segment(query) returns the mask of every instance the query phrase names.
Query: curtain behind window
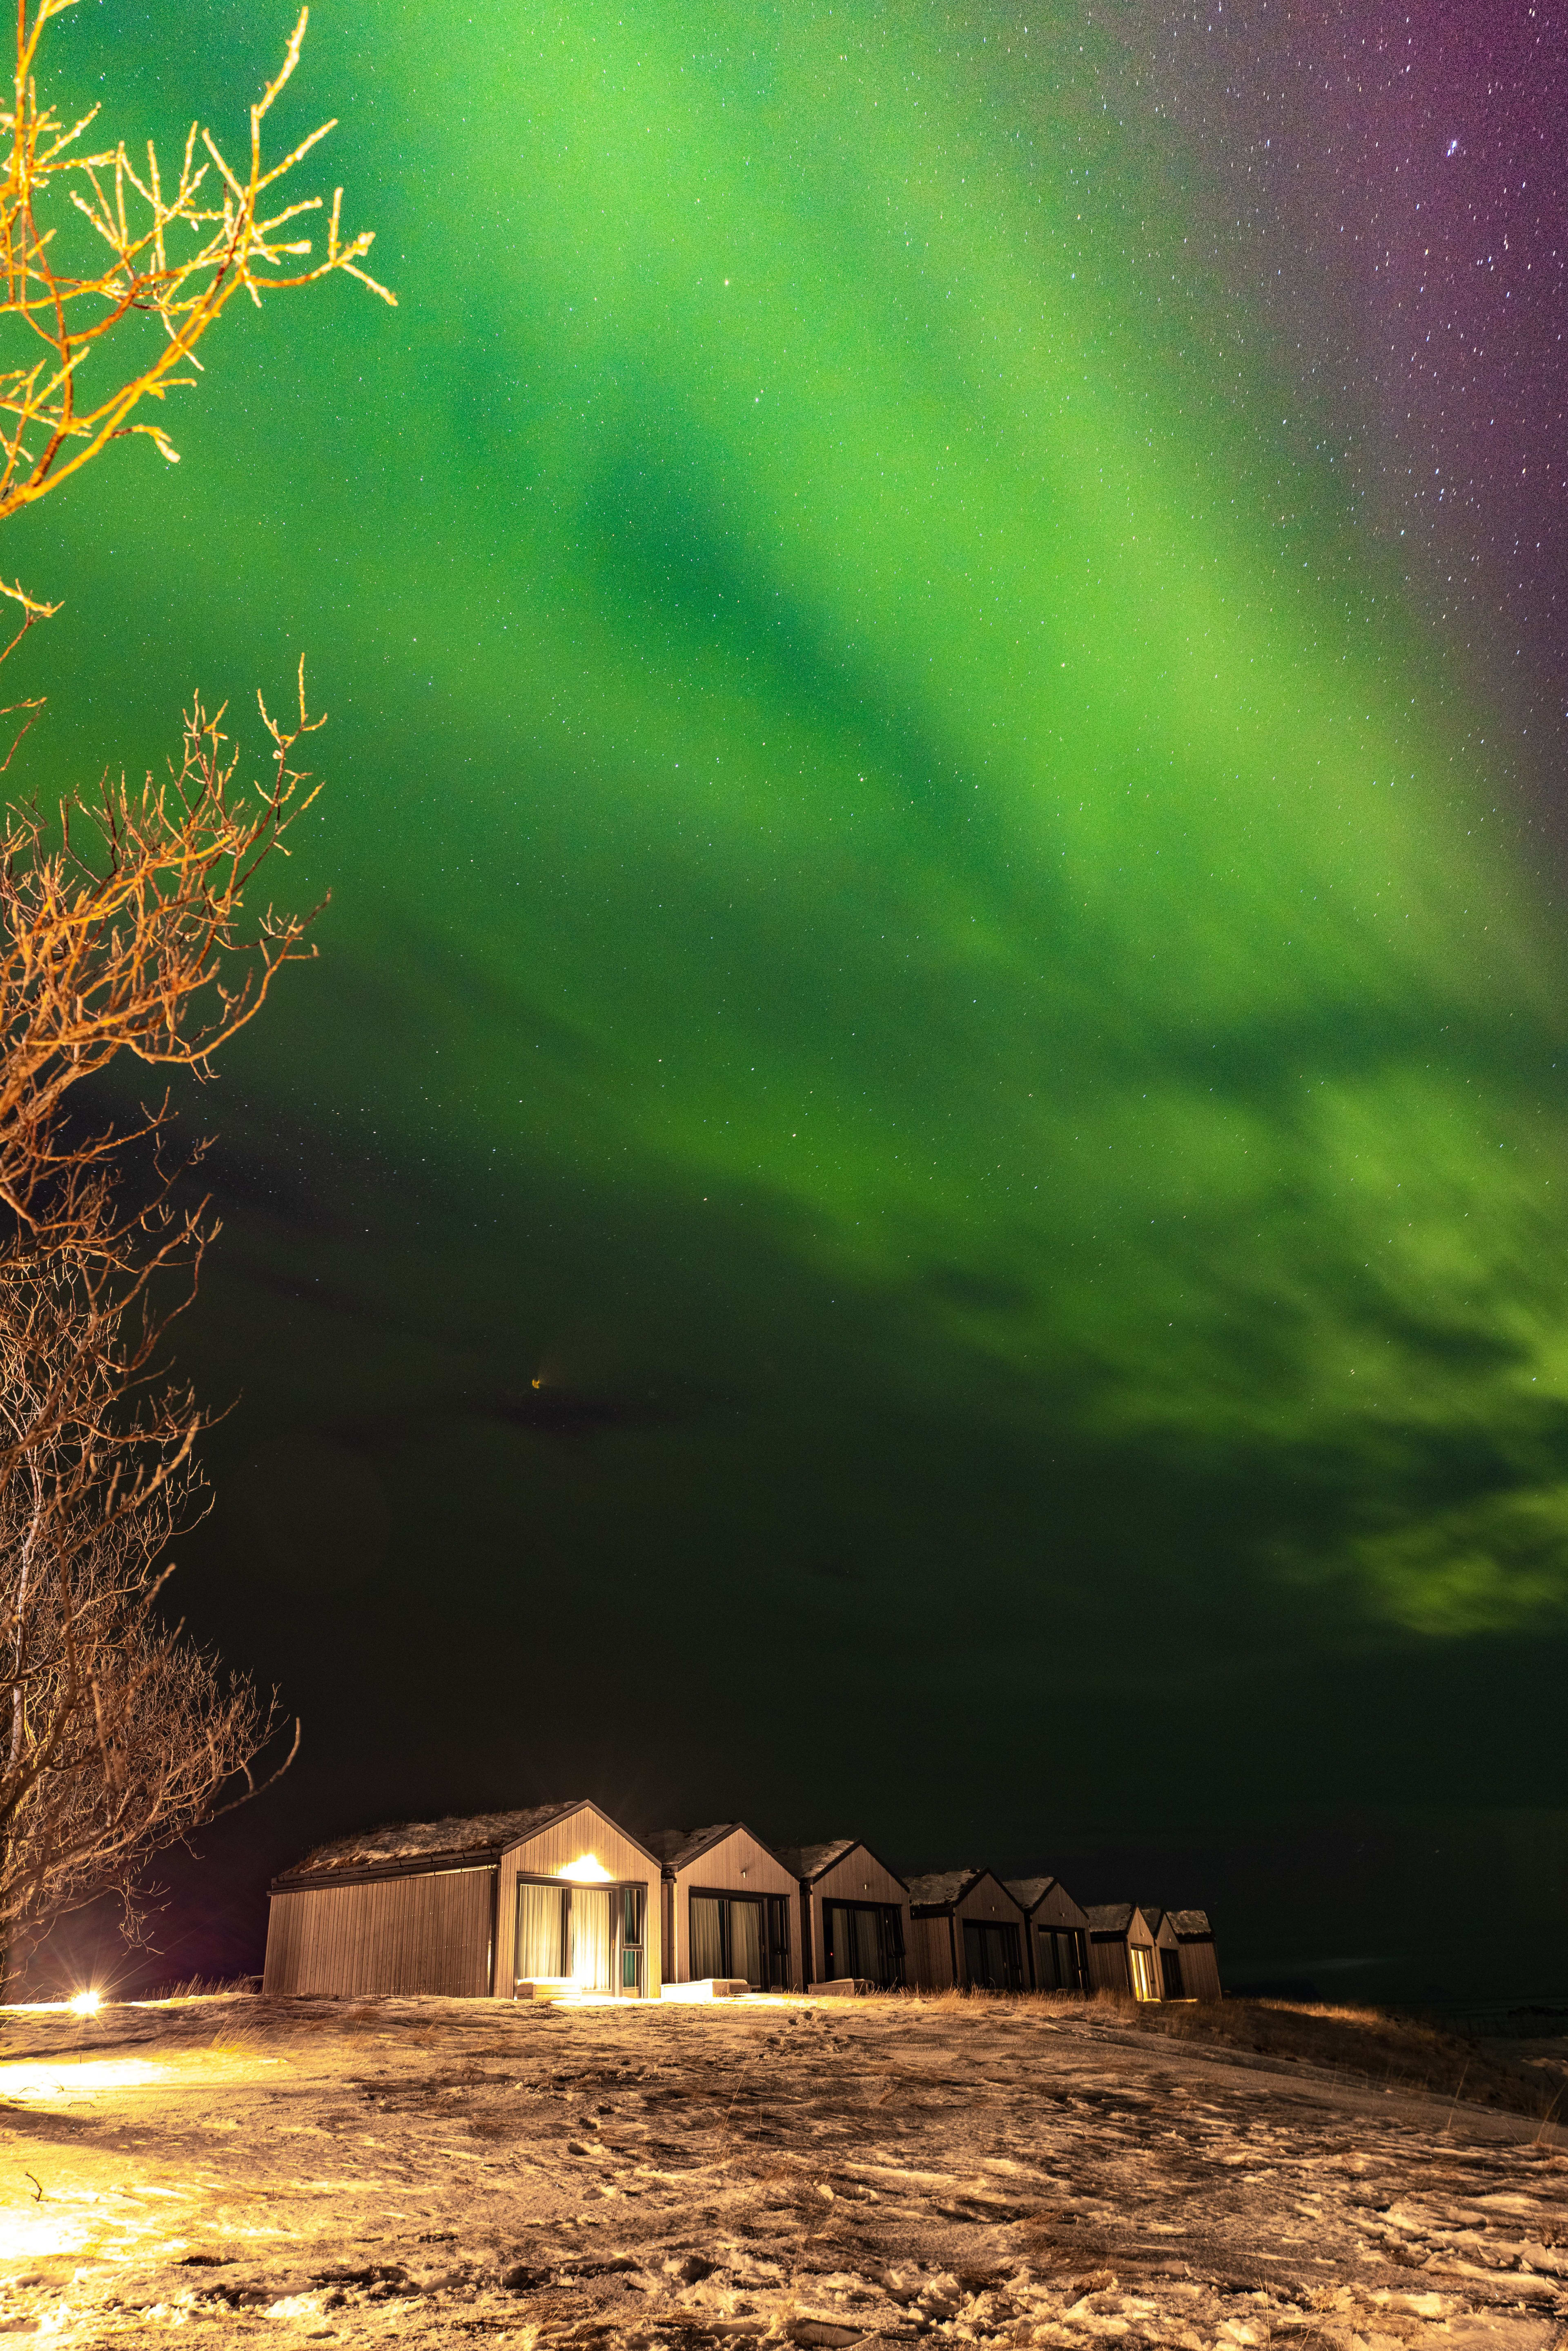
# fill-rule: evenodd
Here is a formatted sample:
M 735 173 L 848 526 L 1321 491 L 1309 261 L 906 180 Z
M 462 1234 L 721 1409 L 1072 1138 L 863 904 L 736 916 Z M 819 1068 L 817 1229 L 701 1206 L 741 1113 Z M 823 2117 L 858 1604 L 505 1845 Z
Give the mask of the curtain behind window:
M 716 1897 L 694 1895 L 690 1896 L 690 1953 L 689 1976 L 694 1981 L 720 1976 L 726 1972 L 723 1958 L 721 1905 Z
M 612 1898 L 610 1889 L 577 1886 L 571 1890 L 570 1916 L 571 1948 L 570 1971 L 580 1990 L 604 1991 L 611 1990 Z
M 763 1981 L 762 1966 L 761 1909 L 758 1903 L 749 1900 L 732 1900 L 728 1905 L 731 1945 L 730 1971 L 732 1976 L 745 1979 L 753 1989 L 760 1989 Z
M 569 1970 L 580 1990 L 609 1992 L 612 1988 L 612 1896 L 609 1888 L 573 1887 L 570 1905 L 571 1958 Z
M 563 1922 L 565 1899 L 563 1887 L 521 1884 L 518 1888 L 518 1913 L 515 1974 L 518 1980 L 533 1978 L 559 1978 L 565 1974 Z
M 854 1936 L 854 1957 L 851 1971 L 855 1977 L 879 1982 L 883 1980 L 883 1965 L 880 1916 L 873 1908 L 852 1910 L 849 1914 Z

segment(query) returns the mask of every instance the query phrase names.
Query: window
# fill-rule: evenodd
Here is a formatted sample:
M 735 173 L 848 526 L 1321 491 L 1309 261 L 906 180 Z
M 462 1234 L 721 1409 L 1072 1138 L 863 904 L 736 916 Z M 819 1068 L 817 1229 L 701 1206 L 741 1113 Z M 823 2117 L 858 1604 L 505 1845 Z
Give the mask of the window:
M 645 1890 L 639 1886 L 568 1886 L 524 1882 L 518 1884 L 514 1979 L 570 1979 L 580 1991 L 642 1992 L 643 1989 Z
M 640 1995 L 643 1988 L 645 1889 L 635 1886 L 627 1886 L 619 1889 L 621 1899 L 620 1937 L 621 1955 L 621 1987 L 623 1991 Z
M 791 1981 L 789 1928 L 789 1902 L 788 1896 L 768 1896 L 767 1900 L 768 1984 L 770 1989 L 788 1989 Z
M 825 1972 L 829 1980 L 852 1977 L 887 1990 L 904 1982 L 904 1944 L 901 1912 L 895 1905 L 828 1902 L 824 1904 Z
M 1132 1990 L 1134 1998 L 1141 2001 L 1155 2001 L 1160 1997 L 1155 1986 L 1153 1951 L 1145 1947 L 1130 1943 L 1128 1952 Z
M 1041 1927 L 1037 1929 L 1036 1945 L 1037 1980 L 1040 1990 L 1082 1991 L 1087 1987 L 1088 1972 L 1083 1931 Z
M 689 1897 L 689 1977 L 693 1981 L 713 1977 L 743 1980 L 756 1991 L 787 1987 L 789 1980 L 787 1897 L 740 1896 L 693 1892 Z
M 1019 1928 L 1011 1923 L 963 1920 L 964 1965 L 966 1980 L 971 1988 L 1015 1992 L 1023 1989 L 1022 1956 Z

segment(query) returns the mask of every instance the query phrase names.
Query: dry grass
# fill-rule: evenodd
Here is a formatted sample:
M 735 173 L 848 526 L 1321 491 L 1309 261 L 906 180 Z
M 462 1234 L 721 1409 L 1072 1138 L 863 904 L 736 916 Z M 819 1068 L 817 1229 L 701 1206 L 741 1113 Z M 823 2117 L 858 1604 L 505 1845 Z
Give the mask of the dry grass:
M 995 2001 L 1030 2011 L 1081 2020 L 1086 2017 L 1123 2030 L 1326 2070 L 1333 2075 L 1393 2090 L 1427 2091 L 1458 2102 L 1539 2117 L 1544 2126 L 1568 2116 L 1563 2084 L 1533 2066 L 1499 2053 L 1495 2044 L 1413 2018 L 1367 2006 L 1229 1998 L 1218 2002 L 1141 2002 L 1127 1995 L 1101 1991 L 1086 1998 L 1070 1993 L 992 1994 L 947 1990 L 913 1995 L 925 2009 L 951 2010 L 974 2001 Z

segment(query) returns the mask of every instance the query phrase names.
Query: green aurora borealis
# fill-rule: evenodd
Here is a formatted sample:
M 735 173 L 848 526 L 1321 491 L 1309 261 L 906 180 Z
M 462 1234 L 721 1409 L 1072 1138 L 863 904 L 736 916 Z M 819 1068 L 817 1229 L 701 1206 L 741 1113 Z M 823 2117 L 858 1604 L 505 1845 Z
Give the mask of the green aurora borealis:
M 1125 60 L 1086 12 L 519 1 L 456 18 L 387 1 L 315 18 L 289 123 L 340 113 L 329 160 L 402 308 L 336 286 L 215 337 L 168 472 L 140 444 L 14 528 L 5 564 L 67 609 L 19 659 L 52 709 L 26 747 L 26 788 L 157 755 L 188 692 L 279 694 L 301 646 L 325 706 L 327 791 L 286 887 L 333 894 L 314 969 L 295 974 L 210 1097 L 227 1229 L 185 1352 L 208 1396 L 246 1398 L 209 1447 L 219 1507 L 192 1550 L 192 1613 L 307 1710 L 310 1743 L 282 1843 L 358 1816 L 596 1788 L 645 1816 L 752 1813 L 774 1834 L 858 1826 L 920 1865 L 999 1838 L 1006 1861 L 1257 1817 L 1308 1796 L 1338 1806 L 1561 1804 L 1540 1711 L 1568 1615 L 1568 1276 L 1562 950 L 1503 768 L 1359 516 L 1326 420 L 1197 244 L 1200 164 L 1108 101 Z M 193 3 L 143 17 L 106 4 L 58 35 L 75 90 L 113 66 L 115 130 L 235 110 L 287 26 Z M 159 69 L 127 72 L 127 24 L 153 26 Z

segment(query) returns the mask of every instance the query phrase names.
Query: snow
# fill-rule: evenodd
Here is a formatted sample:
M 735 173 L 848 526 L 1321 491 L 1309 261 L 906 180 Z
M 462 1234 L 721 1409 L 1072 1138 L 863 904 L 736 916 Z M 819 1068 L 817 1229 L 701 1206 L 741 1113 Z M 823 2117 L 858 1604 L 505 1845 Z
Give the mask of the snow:
M 1099 2346 L 1153 2351 L 1549 2351 L 1568 2311 L 1568 2135 L 1545 2121 L 1145 2030 L 1117 2003 L 947 1998 L 623 2003 L 222 1999 L 104 2008 L 95 2019 L 15 2010 L 0 2017 L 0 2329 L 97 2351 L 163 2342 L 444 2346 L 464 2343 L 690 2351 L 743 2344 Z

